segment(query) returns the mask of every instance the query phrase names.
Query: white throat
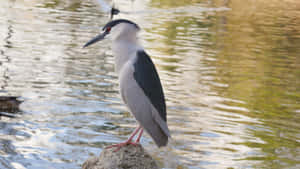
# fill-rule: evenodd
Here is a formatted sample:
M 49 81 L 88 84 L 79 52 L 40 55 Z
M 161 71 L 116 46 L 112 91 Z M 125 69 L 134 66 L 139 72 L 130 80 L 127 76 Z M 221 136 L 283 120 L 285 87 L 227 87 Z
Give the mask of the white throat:
M 123 66 L 125 64 L 130 60 L 135 58 L 136 56 L 137 51 L 142 49 L 142 48 L 138 42 L 137 35 L 138 29 L 137 29 L 132 25 L 124 23 L 115 26 L 112 30 L 112 49 L 113 55 L 115 58 L 115 69 L 117 73 L 119 73 Z

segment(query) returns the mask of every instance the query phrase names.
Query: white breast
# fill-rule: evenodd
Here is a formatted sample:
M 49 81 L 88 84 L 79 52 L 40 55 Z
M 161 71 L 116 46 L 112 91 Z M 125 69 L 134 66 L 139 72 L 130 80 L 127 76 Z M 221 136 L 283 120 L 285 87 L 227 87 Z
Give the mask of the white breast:
M 143 49 L 140 45 L 136 43 L 132 43 L 125 40 L 117 40 L 112 43 L 112 49 L 113 55 L 115 58 L 115 69 L 118 74 L 119 74 L 119 72 L 122 68 L 123 66 L 128 60 L 133 59 L 136 57 L 138 49 L 139 50 L 143 50 Z

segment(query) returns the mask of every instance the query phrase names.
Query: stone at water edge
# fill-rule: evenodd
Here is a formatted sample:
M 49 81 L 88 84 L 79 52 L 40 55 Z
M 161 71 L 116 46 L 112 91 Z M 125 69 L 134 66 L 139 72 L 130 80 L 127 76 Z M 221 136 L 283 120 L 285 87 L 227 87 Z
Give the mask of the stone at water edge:
M 101 152 L 100 157 L 91 157 L 87 160 L 86 160 L 82 166 L 82 169 L 158 169 L 158 167 L 154 159 L 145 151 L 141 145 L 129 145 L 121 148 L 119 151 L 115 152 L 114 151 L 116 148 L 105 149 Z

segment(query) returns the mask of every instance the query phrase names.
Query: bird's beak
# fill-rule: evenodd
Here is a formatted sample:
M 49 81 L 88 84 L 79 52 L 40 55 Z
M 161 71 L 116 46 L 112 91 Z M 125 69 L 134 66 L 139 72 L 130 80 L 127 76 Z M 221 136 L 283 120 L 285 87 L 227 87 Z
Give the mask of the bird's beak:
M 98 35 L 86 43 L 83 47 L 84 48 L 95 43 L 104 39 L 107 34 L 109 34 L 109 32 L 107 31 L 104 32 Z

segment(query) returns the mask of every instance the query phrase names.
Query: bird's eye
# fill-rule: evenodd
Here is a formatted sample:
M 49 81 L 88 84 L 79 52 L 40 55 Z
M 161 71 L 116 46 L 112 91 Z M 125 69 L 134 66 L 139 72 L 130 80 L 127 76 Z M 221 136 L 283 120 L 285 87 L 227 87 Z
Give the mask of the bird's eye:
M 106 31 L 109 32 L 111 31 L 111 27 L 107 27 Z

